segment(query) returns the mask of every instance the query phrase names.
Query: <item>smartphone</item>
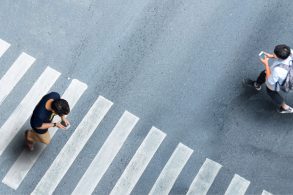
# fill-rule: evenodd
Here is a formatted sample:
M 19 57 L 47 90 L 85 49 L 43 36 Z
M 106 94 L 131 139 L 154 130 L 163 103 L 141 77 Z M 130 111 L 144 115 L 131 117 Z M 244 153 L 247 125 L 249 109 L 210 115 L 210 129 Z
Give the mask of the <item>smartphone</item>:
M 61 123 L 64 127 L 66 127 L 67 130 L 70 126 L 71 125 L 67 125 L 67 127 L 65 121 L 62 120 Z
M 259 54 L 259 56 L 262 60 L 263 59 L 265 58 L 265 54 L 262 50 Z

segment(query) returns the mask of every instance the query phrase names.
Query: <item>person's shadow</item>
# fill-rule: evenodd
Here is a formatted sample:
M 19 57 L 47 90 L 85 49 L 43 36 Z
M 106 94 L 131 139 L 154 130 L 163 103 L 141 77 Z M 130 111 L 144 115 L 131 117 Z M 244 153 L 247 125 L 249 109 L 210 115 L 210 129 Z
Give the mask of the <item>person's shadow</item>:
M 245 176 L 249 179 L 256 178 L 260 181 L 265 181 L 267 177 L 273 178 L 281 174 L 283 168 L 279 165 L 283 162 L 289 162 L 287 157 L 292 155 L 292 145 L 293 135 L 292 124 L 293 114 L 282 114 L 277 111 L 277 106 L 275 106 L 270 98 L 266 93 L 266 90 L 257 91 L 251 88 L 244 87 L 240 95 L 234 98 L 229 104 L 224 114 L 224 119 L 223 126 L 216 137 L 218 145 L 214 155 L 216 155 L 220 162 L 223 162 L 225 166 L 232 170 L 239 170 L 238 174 Z M 257 178 L 255 175 L 255 169 L 259 169 Z M 274 170 L 270 169 L 274 166 Z M 289 174 L 293 175 L 293 171 Z M 259 168 L 260 164 L 263 167 Z M 262 87 L 265 88 L 264 84 Z

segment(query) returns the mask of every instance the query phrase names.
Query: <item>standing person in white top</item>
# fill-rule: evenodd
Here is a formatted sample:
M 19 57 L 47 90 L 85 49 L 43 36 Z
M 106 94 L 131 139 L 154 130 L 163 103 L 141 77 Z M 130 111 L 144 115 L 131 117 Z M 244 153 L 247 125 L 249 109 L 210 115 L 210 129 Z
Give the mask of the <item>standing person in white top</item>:
M 286 104 L 283 97 L 279 94 L 280 86 L 283 85 L 288 73 L 288 71 L 282 67 L 279 66 L 283 64 L 290 66 L 292 65 L 293 55 L 293 50 L 291 50 L 289 46 L 283 44 L 281 45 L 277 45 L 274 50 L 274 54 L 266 53 L 264 59 L 260 59 L 263 64 L 264 64 L 265 70 L 261 72 L 256 81 L 248 80 L 244 81 L 248 84 L 252 86 L 257 90 L 261 90 L 261 85 L 265 83 L 266 85 L 266 89 L 267 93 L 278 107 L 278 111 L 281 113 L 293 113 L 293 108 Z M 273 62 L 271 66 L 269 66 L 269 59 L 273 59 Z

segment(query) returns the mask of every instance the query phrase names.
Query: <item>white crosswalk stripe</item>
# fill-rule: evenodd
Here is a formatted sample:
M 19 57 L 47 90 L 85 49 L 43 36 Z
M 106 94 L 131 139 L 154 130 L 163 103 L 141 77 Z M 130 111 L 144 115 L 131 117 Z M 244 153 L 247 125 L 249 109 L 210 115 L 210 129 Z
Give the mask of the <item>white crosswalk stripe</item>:
M 273 195 L 273 194 L 268 192 L 265 190 L 263 190 L 262 195 Z
M 243 178 L 236 174 L 235 174 L 227 189 L 225 193 L 225 195 L 244 195 L 246 191 L 250 184 L 250 181 L 247 180 Z
M 0 129 L 1 138 L 0 141 L 0 155 L 3 155 L 2 154 L 8 145 L 14 137 L 21 129 L 21 128 L 24 124 L 31 114 L 31 112 L 38 102 L 42 97 L 52 86 L 60 75 L 60 73 L 53 69 L 49 67 L 47 67 L 40 77 L 38 79 L 34 84 L 30 91 L 28 93 L 20 103 Z
M 188 189 L 187 195 L 203 195 L 207 194 L 208 191 L 214 181 L 214 180 L 222 166 L 222 165 L 213 161 L 209 159 L 206 159 L 204 163 L 200 169 L 198 173 L 190 186 L 189 191 Z
M 149 194 L 152 195 L 158 195 L 156 194 L 164 195 L 168 195 L 176 180 L 185 165 L 193 152 L 193 150 L 186 146 L 180 143 L 179 143 L 177 147 L 170 158 L 156 181 Z
M 32 194 L 38 195 L 47 194 L 52 194 L 57 186 L 68 170 L 84 146 L 111 107 L 113 103 L 101 96 L 99 96 L 97 100 L 88 112 L 69 139 L 56 158 L 40 181 L 37 185 Z
M 72 194 L 78 195 L 83 194 L 91 194 L 110 165 L 114 158 L 117 154 L 128 136 L 136 124 L 138 120 L 138 118 L 130 113 L 126 111 L 122 116 L 103 145 L 89 167 L 76 187 Z
M 39 157 L 43 151 L 46 147 L 46 145 L 45 144 L 41 144 L 37 151 L 33 152 L 33 153 L 25 149 L 23 151 L 21 154 L 12 166 L 2 181 L 4 183 L 10 187 L 16 190 L 24 179 L 27 174 Z M 84 92 L 87 88 L 87 85 L 75 79 L 74 78 L 69 86 L 62 97 L 62 98 L 67 100 L 72 110 L 79 99 Z M 51 137 L 53 137 L 57 129 L 58 128 L 53 128 L 49 129 Z M 60 120 L 60 117 L 55 117 L 55 121 Z
M 0 106 L 7 96 L 13 89 L 27 71 L 35 61 L 35 58 L 25 53 L 22 53 L 16 60 L 9 69 L 3 77 L 1 78 L 0 83 L 0 92 L 1 90 L 0 97 Z
M 131 160 L 118 181 L 114 187 L 111 192 L 111 195 L 119 195 L 124 194 L 124 195 L 128 194 L 132 191 L 138 180 L 141 176 L 150 161 L 157 150 L 164 139 L 166 135 L 165 133 L 154 127 L 150 130 L 150 131 L 147 136 L 142 143 Z
M 10 46 L 11 45 L 7 42 L 1 39 L 0 40 L 0 57 L 5 53 Z

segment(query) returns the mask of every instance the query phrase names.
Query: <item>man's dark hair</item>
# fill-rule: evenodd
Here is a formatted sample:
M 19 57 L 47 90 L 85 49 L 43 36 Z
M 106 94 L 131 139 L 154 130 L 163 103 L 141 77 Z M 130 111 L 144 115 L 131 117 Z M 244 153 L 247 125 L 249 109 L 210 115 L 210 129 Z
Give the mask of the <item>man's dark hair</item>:
M 275 55 L 279 58 L 281 59 L 285 59 L 289 57 L 291 53 L 290 47 L 284 44 L 280 44 L 282 45 L 277 45 L 274 50 Z
M 69 114 L 70 110 L 70 109 L 69 105 L 67 101 L 63 99 L 58 99 L 53 101 L 51 106 L 54 112 L 60 116 L 66 115 Z

